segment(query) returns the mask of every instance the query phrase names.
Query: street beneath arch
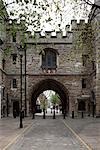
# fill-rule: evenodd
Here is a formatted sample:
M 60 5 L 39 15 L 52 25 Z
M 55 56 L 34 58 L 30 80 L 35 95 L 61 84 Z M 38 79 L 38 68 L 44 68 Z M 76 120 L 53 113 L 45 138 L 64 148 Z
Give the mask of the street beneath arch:
M 21 137 L 19 141 L 10 148 L 10 150 L 44 150 L 78 150 L 87 150 L 88 148 L 74 135 L 64 123 L 62 118 L 60 116 L 55 119 L 49 118 L 44 119 L 40 118 L 38 118 L 34 119 L 33 122 L 31 129 Z

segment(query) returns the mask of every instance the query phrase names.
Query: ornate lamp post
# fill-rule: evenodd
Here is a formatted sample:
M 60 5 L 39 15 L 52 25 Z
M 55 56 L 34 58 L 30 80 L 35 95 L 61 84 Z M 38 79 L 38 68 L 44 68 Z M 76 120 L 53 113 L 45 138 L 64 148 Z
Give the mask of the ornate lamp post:
M 24 49 L 24 53 L 25 57 L 24 61 L 25 65 L 25 118 L 27 115 L 27 98 L 26 94 L 27 90 L 27 86 L 26 73 L 26 45 L 25 43 Z
M 26 97 L 26 46 L 25 44 L 23 48 L 20 44 L 18 48 L 19 49 L 20 61 L 20 128 L 23 128 L 23 125 L 22 120 L 24 116 L 24 113 L 22 109 L 23 109 L 22 106 L 22 91 L 23 93 L 22 88 L 22 76 L 23 78 L 22 69 L 23 71 L 22 64 L 22 60 L 23 56 L 22 52 L 24 52 L 25 56 L 25 117 L 27 114 L 27 110 Z

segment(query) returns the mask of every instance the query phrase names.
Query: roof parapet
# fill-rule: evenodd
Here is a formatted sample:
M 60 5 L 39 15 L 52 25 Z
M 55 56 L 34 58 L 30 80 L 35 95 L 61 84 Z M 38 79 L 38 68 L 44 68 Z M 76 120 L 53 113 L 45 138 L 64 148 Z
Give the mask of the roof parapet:
M 26 32 L 26 42 L 31 43 L 67 43 L 65 44 L 70 43 L 72 43 L 72 32 L 71 31 L 67 31 L 65 36 L 63 36 L 63 32 L 61 31 L 57 32 L 59 31 L 56 32 L 52 31 L 46 31 L 42 36 L 41 31 L 36 31 L 35 30 L 34 35 L 32 38 L 32 34 Z
M 66 32 L 66 35 L 63 35 L 63 31 L 55 31 L 57 32 L 51 31 L 46 31 L 43 36 L 41 33 L 41 31 L 35 31 L 34 34 L 36 39 L 43 38 L 44 38 L 44 37 L 48 39 L 53 38 L 60 38 L 60 39 L 64 37 L 67 37 L 67 34 L 69 34 L 69 31 Z

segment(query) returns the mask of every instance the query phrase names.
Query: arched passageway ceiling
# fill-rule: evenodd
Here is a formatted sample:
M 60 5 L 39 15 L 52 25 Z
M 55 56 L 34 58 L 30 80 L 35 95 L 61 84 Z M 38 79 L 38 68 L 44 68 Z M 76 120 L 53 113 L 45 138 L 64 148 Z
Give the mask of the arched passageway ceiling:
M 43 80 L 38 83 L 33 87 L 32 100 L 33 101 L 35 101 L 32 103 L 36 102 L 38 96 L 44 91 L 48 90 L 52 90 L 59 94 L 59 95 L 61 99 L 62 103 L 67 104 L 68 102 L 68 91 L 64 86 L 64 85 L 57 81 L 52 79 L 45 79 L 47 80 Z

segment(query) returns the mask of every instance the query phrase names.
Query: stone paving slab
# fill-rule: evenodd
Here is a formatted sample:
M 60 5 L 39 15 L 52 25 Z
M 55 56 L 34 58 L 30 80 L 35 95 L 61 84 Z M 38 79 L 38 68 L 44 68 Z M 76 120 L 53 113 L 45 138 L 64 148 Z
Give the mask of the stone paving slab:
M 67 119 L 63 121 L 67 122 L 65 123 L 71 127 L 71 129 L 73 129 L 78 136 L 79 134 L 79 138 L 80 136 L 89 146 L 90 144 L 90 147 L 94 150 L 100 150 L 100 118 L 97 118 L 87 117 L 85 118 L 74 118 L 76 119 L 69 118 L 65 118 Z
M 21 130 L 19 127 L 19 118 L 13 119 L 15 118 L 9 117 L 5 118 L 0 119 L 0 150 L 6 150 L 7 147 L 11 144 L 18 138 L 19 138 L 20 135 L 27 129 L 30 124 L 31 126 L 32 120 L 33 119 L 26 117 L 28 118 L 23 119 L 23 127 Z

